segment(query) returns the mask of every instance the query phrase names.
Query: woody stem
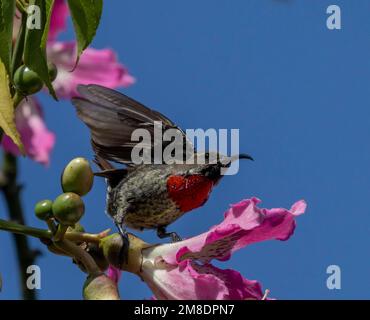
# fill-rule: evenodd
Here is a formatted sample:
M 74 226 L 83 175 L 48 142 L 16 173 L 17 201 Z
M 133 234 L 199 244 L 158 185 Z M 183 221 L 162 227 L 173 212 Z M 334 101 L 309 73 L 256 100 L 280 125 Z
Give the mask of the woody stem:
M 25 222 L 20 196 L 21 188 L 17 181 L 17 172 L 18 168 L 17 163 L 17 159 L 13 156 L 5 152 L 4 157 L 3 167 L 0 173 L 0 190 L 2 191 L 7 206 L 9 218 L 13 221 L 16 221 L 23 225 Z M 18 232 L 19 233 L 13 235 L 14 241 L 16 246 L 16 250 L 18 262 L 19 273 L 21 280 L 21 284 L 23 299 L 32 300 L 36 299 L 36 290 L 29 290 L 26 285 L 27 277 L 27 268 L 34 263 L 35 259 L 40 253 L 40 251 L 31 249 L 27 238 Z

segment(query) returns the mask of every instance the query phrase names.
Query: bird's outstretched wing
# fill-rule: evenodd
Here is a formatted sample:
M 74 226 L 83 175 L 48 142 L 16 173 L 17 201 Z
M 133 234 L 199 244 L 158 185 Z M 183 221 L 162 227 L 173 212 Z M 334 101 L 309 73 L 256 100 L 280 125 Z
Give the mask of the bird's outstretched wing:
M 89 128 L 91 132 L 91 141 L 93 149 L 96 155 L 104 159 L 128 165 L 133 165 L 131 157 L 132 148 L 139 142 L 132 141 L 132 134 L 135 130 L 140 128 L 148 130 L 151 136 L 151 143 L 144 147 L 151 150 L 151 157 L 152 161 L 154 157 L 153 147 L 159 141 L 154 141 L 154 122 L 161 121 L 163 130 L 174 129 L 178 130 L 183 139 L 183 150 L 193 150 L 192 144 L 186 137 L 185 132 L 169 119 L 160 113 L 156 111 L 146 107 L 140 103 L 114 90 L 97 85 L 90 85 L 79 85 L 77 89 L 80 96 L 72 99 L 72 103 L 76 108 L 78 116 Z M 172 141 L 162 141 L 162 151 Z

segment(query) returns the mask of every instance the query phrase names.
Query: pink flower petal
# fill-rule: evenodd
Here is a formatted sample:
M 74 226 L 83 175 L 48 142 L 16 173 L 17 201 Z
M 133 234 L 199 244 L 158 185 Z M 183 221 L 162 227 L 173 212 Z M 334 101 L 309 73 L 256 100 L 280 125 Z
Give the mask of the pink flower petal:
M 167 270 L 160 268 L 149 273 L 143 274 L 143 278 L 152 290 L 156 299 L 167 300 L 234 300 L 257 299 L 262 299 L 263 295 L 260 284 L 256 281 L 251 281 L 242 277 L 237 271 L 231 270 L 223 270 L 210 265 L 201 265 L 189 260 L 181 262 L 178 267 Z
M 55 0 L 54 4 L 51 18 L 50 23 L 50 27 L 48 37 L 48 41 L 52 41 L 56 40 L 57 37 L 60 32 L 65 30 L 66 28 L 66 21 L 69 14 L 68 6 L 67 5 L 65 1 L 66 0 Z
M 197 272 L 202 276 L 207 275 L 211 275 L 216 278 L 220 280 L 224 285 L 225 291 L 222 295 L 222 300 L 238 300 L 255 299 L 259 300 L 262 299 L 263 295 L 260 283 L 258 281 L 245 279 L 240 273 L 234 270 L 229 269 L 223 270 L 216 267 L 210 264 L 202 265 L 193 263 L 192 266 L 195 272 Z M 203 288 L 199 287 L 198 290 L 207 289 L 207 287 Z
M 62 98 L 69 98 L 78 95 L 76 88 L 78 84 L 91 84 L 89 83 L 99 84 L 110 88 L 127 87 L 133 84 L 135 80 L 128 72 L 124 66 L 118 62 L 114 51 L 107 49 L 101 49 L 101 50 L 89 48 L 84 51 L 80 58 L 79 64 L 72 73 L 76 59 L 76 42 L 55 42 L 48 45 L 48 58 L 58 67 L 58 75 L 53 84 L 58 96 Z
M 255 197 L 251 199 L 244 200 L 232 206 L 225 214 L 225 218 L 220 224 L 215 226 L 208 231 L 198 236 L 177 243 L 166 245 L 168 246 L 163 252 L 162 256 L 169 264 L 175 264 L 186 259 L 192 259 L 207 263 L 215 258 L 222 261 L 228 260 L 233 252 L 252 243 L 273 239 L 282 240 L 286 240 L 292 235 L 295 228 L 295 217 L 304 212 L 306 208 L 306 204 L 303 200 L 299 201 L 293 205 L 291 210 L 281 208 L 269 209 L 262 209 L 256 206 L 261 201 Z
M 28 100 L 19 105 L 16 110 L 16 126 L 21 136 L 21 140 L 25 148 L 27 155 L 34 160 L 48 166 L 50 154 L 53 148 L 55 141 L 55 135 L 47 129 L 42 116 L 41 108 L 36 99 L 28 97 Z M 4 150 L 18 156 L 20 153 L 18 148 L 8 136 L 4 135 L 2 142 Z
M 281 208 L 269 209 L 262 209 L 256 206 L 261 201 L 256 198 L 244 200 L 232 206 L 225 214 L 222 222 L 201 235 L 179 242 L 148 247 L 142 251 L 143 257 L 140 276 L 148 285 L 154 293 L 156 299 L 220 299 L 224 300 L 231 299 L 237 300 L 256 299 L 266 299 L 267 293 L 262 293 L 261 286 L 258 282 L 245 279 L 237 271 L 219 269 L 209 263 L 212 259 L 224 260 L 229 259 L 233 252 L 252 243 L 269 239 L 286 240 L 292 235 L 295 227 L 295 217 L 304 213 L 307 204 L 302 200 L 294 204 L 290 210 Z

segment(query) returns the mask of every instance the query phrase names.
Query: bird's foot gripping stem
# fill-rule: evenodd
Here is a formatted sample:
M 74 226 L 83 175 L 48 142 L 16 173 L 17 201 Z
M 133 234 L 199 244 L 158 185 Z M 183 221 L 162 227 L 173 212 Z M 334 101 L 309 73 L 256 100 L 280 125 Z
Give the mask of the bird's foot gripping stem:
M 121 248 L 119 256 L 120 256 L 121 265 L 127 264 L 128 262 L 129 243 L 128 234 L 125 228 L 124 229 L 120 223 L 115 223 L 118 229 L 118 231 L 122 239 L 122 248 Z
M 177 242 L 182 241 L 181 237 L 175 232 L 168 232 L 166 231 L 166 227 L 162 226 L 157 228 L 157 236 L 161 239 L 170 237 L 172 241 L 173 242 Z

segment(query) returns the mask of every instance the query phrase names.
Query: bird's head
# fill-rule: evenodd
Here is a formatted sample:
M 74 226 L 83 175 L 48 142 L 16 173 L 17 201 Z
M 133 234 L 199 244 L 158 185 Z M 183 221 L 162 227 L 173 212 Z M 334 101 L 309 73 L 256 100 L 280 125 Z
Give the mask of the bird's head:
M 200 174 L 205 176 L 213 180 L 215 184 L 219 181 L 224 174 L 231 165 L 234 162 L 242 159 L 253 160 L 251 156 L 243 153 L 231 156 L 226 156 L 221 154 L 217 152 L 206 152 L 202 153 L 195 153 L 193 159 L 194 165 L 192 165 L 189 174 Z

